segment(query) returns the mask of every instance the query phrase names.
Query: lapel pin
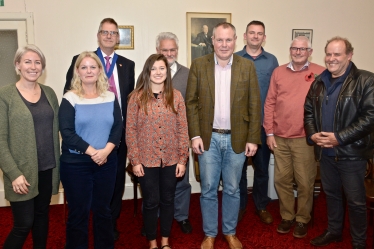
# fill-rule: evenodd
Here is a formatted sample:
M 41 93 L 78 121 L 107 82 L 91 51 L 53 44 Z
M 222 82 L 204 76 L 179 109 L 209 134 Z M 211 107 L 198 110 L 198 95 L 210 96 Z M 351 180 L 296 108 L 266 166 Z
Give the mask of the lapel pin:
M 122 67 L 122 64 L 119 64 L 120 67 Z

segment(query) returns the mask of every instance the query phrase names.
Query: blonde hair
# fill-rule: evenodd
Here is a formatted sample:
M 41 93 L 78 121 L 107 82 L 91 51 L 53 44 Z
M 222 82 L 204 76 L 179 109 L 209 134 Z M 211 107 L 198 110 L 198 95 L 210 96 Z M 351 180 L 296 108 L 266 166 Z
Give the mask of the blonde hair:
M 94 52 L 86 51 L 80 54 L 77 59 L 74 68 L 74 75 L 71 84 L 71 90 L 73 90 L 77 95 L 81 97 L 84 95 L 84 91 L 82 87 L 82 83 L 77 72 L 77 70 L 79 66 L 84 58 L 89 57 L 95 60 L 99 68 L 100 72 L 100 73 L 97 80 L 96 85 L 97 92 L 99 96 L 105 95 L 105 94 L 109 87 L 108 80 L 103 68 L 104 68 L 100 60 Z
M 17 75 L 19 75 L 19 71 L 16 65 L 18 63 L 20 63 L 22 56 L 26 53 L 30 51 L 36 53 L 40 58 L 42 66 L 42 70 L 44 71 L 46 64 L 46 60 L 44 55 L 40 49 L 35 45 L 31 44 L 30 44 L 23 47 L 18 48 L 14 57 L 13 63 L 16 71 Z

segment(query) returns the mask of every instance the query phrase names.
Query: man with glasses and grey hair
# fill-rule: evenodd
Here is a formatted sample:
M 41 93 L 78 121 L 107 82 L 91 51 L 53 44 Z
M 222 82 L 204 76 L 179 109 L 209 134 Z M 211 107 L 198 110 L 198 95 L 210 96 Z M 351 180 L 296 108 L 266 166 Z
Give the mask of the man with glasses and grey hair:
M 118 158 L 115 188 L 111 202 L 111 208 L 114 240 L 118 240 L 119 234 L 117 227 L 117 221 L 120 215 L 124 190 L 126 171 L 127 148 L 125 139 L 127 104 L 127 98 L 128 96 L 134 88 L 135 81 L 134 72 L 135 63 L 128 59 L 115 53 L 115 47 L 119 42 L 120 36 L 119 38 L 118 26 L 115 20 L 111 18 L 106 18 L 101 21 L 97 35 L 97 38 L 99 46 L 95 52 L 100 59 L 105 69 L 109 83 L 109 91 L 115 93 L 121 108 L 123 121 L 123 132 L 120 145 L 117 151 Z M 64 93 L 70 90 L 71 82 L 73 75 L 75 63 L 79 55 L 73 57 L 72 62 L 66 75 L 66 81 L 64 89 Z
M 178 90 L 182 93 L 183 98 L 185 98 L 189 69 L 181 65 L 176 61 L 178 57 L 178 43 L 179 41 L 176 35 L 170 32 L 161 32 L 156 38 L 156 49 L 158 54 L 163 54 L 167 58 L 171 73 L 172 79 L 173 87 Z M 174 217 L 178 223 L 183 233 L 188 234 L 192 232 L 192 227 L 188 218 L 189 216 L 189 211 L 191 191 L 191 185 L 189 182 L 189 163 L 187 162 L 185 175 L 180 179 L 178 179 L 175 193 L 174 206 Z
M 316 173 L 316 164 L 313 152 L 313 147 L 307 144 L 303 121 L 304 117 L 304 104 L 307 93 L 315 77 L 325 70 L 323 67 L 308 61 L 313 51 L 310 42 L 306 36 L 298 36 L 291 42 L 290 51 L 291 62 L 287 64 L 279 66 L 273 71 L 264 107 L 264 127 L 267 138 L 267 145 L 274 153 L 275 162 L 274 177 L 275 186 L 279 198 L 280 212 L 282 219 L 277 228 L 278 232 L 284 234 L 289 232 L 292 226 L 297 222 L 293 231 L 293 236 L 297 238 L 304 238 L 307 234 L 307 225 L 311 218 L 310 214 L 312 209 L 314 184 Z M 295 213 L 294 182 L 297 186 L 298 205 Z

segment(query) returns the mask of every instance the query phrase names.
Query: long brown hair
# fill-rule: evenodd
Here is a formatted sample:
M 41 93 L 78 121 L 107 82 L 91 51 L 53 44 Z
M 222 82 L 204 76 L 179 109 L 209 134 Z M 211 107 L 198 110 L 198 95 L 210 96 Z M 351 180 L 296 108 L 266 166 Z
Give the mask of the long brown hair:
M 161 54 L 153 54 L 149 56 L 144 65 L 143 70 L 138 78 L 135 90 L 129 95 L 129 99 L 134 96 L 138 98 L 139 102 L 140 108 L 144 110 L 145 114 L 147 114 L 147 107 L 149 102 L 151 98 L 154 98 L 151 86 L 150 76 L 152 68 L 156 61 L 163 61 L 167 69 L 167 76 L 164 82 L 164 88 L 163 93 L 164 103 L 166 107 L 171 109 L 176 115 L 177 113 L 174 106 L 174 97 L 170 69 L 168 65 L 168 62 L 165 56 Z

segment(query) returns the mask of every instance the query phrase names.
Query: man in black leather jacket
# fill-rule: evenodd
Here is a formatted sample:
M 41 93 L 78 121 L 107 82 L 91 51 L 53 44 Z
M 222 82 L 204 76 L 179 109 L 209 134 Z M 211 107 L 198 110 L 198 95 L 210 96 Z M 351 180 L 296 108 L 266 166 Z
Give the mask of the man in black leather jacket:
M 357 69 L 352 61 L 353 47 L 347 39 L 339 37 L 334 37 L 328 41 L 325 50 L 325 63 L 327 68 L 313 83 L 306 98 L 304 117 L 304 123 L 308 141 L 314 145 L 316 161 L 320 161 L 321 178 L 323 187 L 326 194 L 328 222 L 328 227 L 323 234 L 311 240 L 311 244 L 317 246 L 325 246 L 332 242 L 342 241 L 343 215 L 342 188 L 347 199 L 353 248 L 365 248 L 366 242 L 366 230 L 367 226 L 364 178 L 367 159 L 373 157 L 374 107 L 374 73 Z

